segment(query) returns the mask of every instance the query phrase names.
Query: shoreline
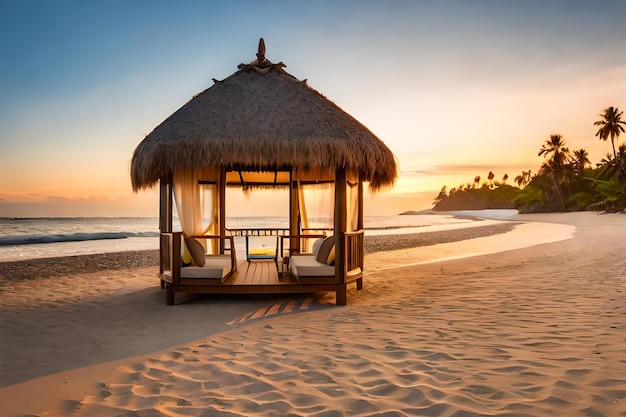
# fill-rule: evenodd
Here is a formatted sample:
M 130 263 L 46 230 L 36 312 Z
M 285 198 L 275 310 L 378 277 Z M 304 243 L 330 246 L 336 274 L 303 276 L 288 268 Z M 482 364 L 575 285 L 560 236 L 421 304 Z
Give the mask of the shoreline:
M 524 222 L 510 233 L 411 249 L 373 253 L 365 257 L 368 273 L 363 290 L 349 289 L 348 306 L 336 307 L 328 297 L 200 297 L 173 307 L 165 307 L 151 267 L 7 283 L 1 302 L 6 313 L 1 332 L 14 338 L 0 342 L 2 356 L 15 372 L 31 371 L 30 376 L 23 373 L 22 382 L 0 388 L 0 403 L 8 403 L 7 414 L 96 416 L 139 415 L 198 416 L 212 412 L 236 415 L 368 415 L 387 413 L 432 416 L 471 415 L 542 416 L 559 414 L 577 416 L 609 416 L 626 414 L 626 332 L 626 285 L 623 236 L 626 226 L 624 217 L 585 215 L 522 216 L 514 220 Z M 546 234 L 576 228 L 574 233 L 558 235 L 560 240 L 475 257 L 425 264 L 388 266 L 393 255 L 483 246 L 492 241 L 515 244 L 527 223 Z M 53 360 L 65 361 L 65 371 L 52 372 Z M 564 228 L 553 228 L 543 222 L 563 224 Z
M 132 269 L 152 266 L 158 268 L 158 250 L 130 250 L 118 252 L 106 252 L 94 254 L 74 255 L 45 258 L 37 258 L 13 261 L 0 261 L 0 277 L 13 280 L 26 279 L 37 277 L 51 277 L 89 273 L 102 272 L 109 270 Z M 450 230 L 432 231 L 404 234 L 404 233 L 364 236 L 364 249 L 365 255 L 393 250 L 406 249 L 454 242 L 510 232 L 519 222 L 503 222 L 499 224 L 489 224 L 458 228 Z
M 62 226 L 45 223 L 47 219 L 43 219 L 44 224 L 30 225 L 30 227 L 40 228 L 48 231 L 39 236 L 35 234 L 31 237 L 43 239 L 50 237 L 54 240 L 49 243 L 7 244 L 7 237 L 15 239 L 19 241 L 26 236 L 24 225 L 18 226 L 13 236 L 10 231 L 13 226 L 9 225 L 8 231 L 0 232 L 0 262 L 9 262 L 25 260 L 106 253 L 152 250 L 157 250 L 159 244 L 158 233 L 154 233 L 154 228 L 147 225 L 138 220 L 141 224 L 134 229 L 122 221 L 114 230 L 132 230 L 127 232 L 111 232 L 125 237 L 104 239 L 64 240 L 61 236 L 68 235 L 73 236 L 77 230 L 79 234 L 87 236 L 103 236 L 108 233 L 93 232 L 89 227 L 93 227 L 97 230 L 108 227 L 96 221 L 93 225 L 86 217 L 84 222 L 80 222 L 71 229 L 66 225 Z M 416 218 L 397 216 L 365 217 L 365 235 L 424 233 L 425 232 L 470 227 L 483 226 L 497 223 L 492 220 L 475 216 L 462 220 L 454 213 L 431 216 L 420 216 Z M 236 239 L 237 249 L 243 251 L 244 245 L 243 239 Z M 512 212 L 502 214 L 498 220 L 502 220 L 514 214 Z M 496 213 L 482 211 L 487 217 Z M 154 237 L 140 237 L 146 234 L 154 234 Z M 52 233 L 56 226 L 59 235 Z M 250 224 L 244 221 L 241 225 Z M 53 236 L 46 236 L 51 232 Z

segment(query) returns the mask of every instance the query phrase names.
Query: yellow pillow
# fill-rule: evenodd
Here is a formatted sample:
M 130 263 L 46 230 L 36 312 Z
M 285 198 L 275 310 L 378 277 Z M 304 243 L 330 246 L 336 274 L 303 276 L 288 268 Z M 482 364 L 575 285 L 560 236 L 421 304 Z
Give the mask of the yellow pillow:
M 195 239 L 191 237 L 186 237 L 184 240 L 187 247 L 195 264 L 200 267 L 205 266 L 205 248 L 200 242 Z
M 249 250 L 248 254 L 250 255 L 265 256 L 271 256 L 275 255 L 276 250 L 273 248 L 265 247 L 267 248 L 261 248 L 253 249 Z
M 183 245 L 183 249 L 181 258 L 182 264 L 182 266 L 187 266 L 191 265 L 193 260 L 189 251 L 186 245 Z
M 334 265 L 335 259 L 335 247 L 334 244 L 330 252 L 326 261 L 327 264 L 330 265 Z

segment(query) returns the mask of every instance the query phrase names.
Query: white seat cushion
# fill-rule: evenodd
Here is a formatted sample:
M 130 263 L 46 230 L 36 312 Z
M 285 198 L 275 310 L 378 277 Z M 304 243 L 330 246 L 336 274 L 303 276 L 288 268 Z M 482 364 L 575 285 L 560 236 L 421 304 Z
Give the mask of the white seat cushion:
M 205 263 L 203 267 L 191 266 L 181 268 L 181 278 L 224 278 L 227 274 L 231 272 L 231 257 L 228 255 L 218 255 L 220 256 L 210 255 L 205 257 Z
M 296 278 L 301 276 L 304 277 L 311 276 L 322 277 L 335 276 L 335 267 L 327 264 L 318 262 L 315 256 L 309 255 L 295 255 L 290 258 L 289 264 L 291 272 Z

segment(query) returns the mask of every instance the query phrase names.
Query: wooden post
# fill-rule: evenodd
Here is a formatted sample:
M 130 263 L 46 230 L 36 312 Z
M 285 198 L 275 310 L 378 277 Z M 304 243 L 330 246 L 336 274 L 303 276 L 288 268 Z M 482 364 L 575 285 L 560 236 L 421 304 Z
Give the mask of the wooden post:
M 165 178 L 161 178 L 160 183 L 160 199 L 159 222 L 159 227 L 161 232 L 172 232 L 172 214 L 173 210 L 172 191 L 172 176 Z
M 161 233 L 167 233 L 172 232 L 173 211 L 172 184 L 173 180 L 171 176 L 160 179 L 160 190 L 159 213 L 159 228 Z M 163 273 L 164 264 L 163 263 L 164 251 L 169 249 L 163 246 L 163 241 L 160 237 L 159 250 L 160 255 L 159 268 L 159 272 Z M 165 283 L 161 280 L 161 288 L 164 288 Z
M 289 182 L 290 186 L 289 191 L 289 205 L 290 209 L 289 224 L 289 235 L 294 236 L 299 234 L 298 227 L 299 200 L 298 195 L 298 187 L 297 183 L 294 179 L 294 172 L 293 167 L 290 173 L 290 178 Z M 292 254 L 295 250 L 299 250 L 299 239 L 295 238 L 289 238 L 289 253 Z
M 175 293 L 172 287 L 172 284 L 167 283 L 166 286 L 166 305 L 174 305 L 175 303 Z
M 347 303 L 347 285 L 343 284 L 345 285 L 340 286 L 342 287 L 336 291 L 336 305 L 346 305 Z
M 364 191 L 363 182 L 360 174 L 359 173 L 358 198 L 358 215 L 357 230 L 364 230 Z M 364 235 L 360 240 L 359 262 L 361 270 L 364 271 Z M 362 277 L 357 280 L 357 290 L 362 289 L 363 285 Z
M 362 230 L 364 227 L 364 195 L 363 182 L 359 173 L 358 192 L 358 213 L 357 230 Z
M 346 174 L 344 168 L 337 168 L 335 174 L 335 192 L 334 223 L 335 245 L 335 277 L 339 283 L 345 283 L 345 239 L 344 234 L 346 230 L 346 214 L 347 210 L 346 195 Z
M 220 169 L 220 175 L 218 183 L 219 213 L 219 235 L 223 237 L 226 236 L 226 173 L 226 169 L 223 165 Z M 220 254 L 224 254 L 224 246 L 225 244 L 224 239 L 219 239 L 219 250 Z M 235 249 L 234 248 L 230 248 L 231 252 Z

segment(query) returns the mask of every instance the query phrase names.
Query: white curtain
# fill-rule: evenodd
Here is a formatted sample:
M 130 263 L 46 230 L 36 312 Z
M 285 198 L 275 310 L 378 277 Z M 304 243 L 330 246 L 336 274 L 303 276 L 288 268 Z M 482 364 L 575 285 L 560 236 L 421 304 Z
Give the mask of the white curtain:
M 332 229 L 334 222 L 334 187 L 332 183 L 307 184 L 300 183 L 298 187 L 299 193 L 299 208 L 301 227 L 305 229 L 313 228 Z M 309 239 L 304 239 L 300 250 L 304 252 L 312 250 L 309 246 L 314 242 Z
M 358 226 L 359 212 L 359 179 L 358 172 L 346 171 L 346 194 L 347 214 L 346 228 L 348 232 L 356 231 Z
M 321 183 L 317 184 L 300 184 L 298 188 L 299 190 L 299 204 L 302 228 L 325 228 L 329 229 L 333 227 L 334 221 L 334 188 L 332 183 Z
M 206 170 L 180 170 L 175 172 L 173 180 L 174 196 L 179 219 L 184 235 L 207 235 L 219 233 L 219 213 L 218 184 L 219 174 Z M 212 241 L 211 252 L 215 253 L 217 241 Z M 208 183 L 201 184 L 201 180 Z M 206 242 L 202 242 L 206 249 Z

